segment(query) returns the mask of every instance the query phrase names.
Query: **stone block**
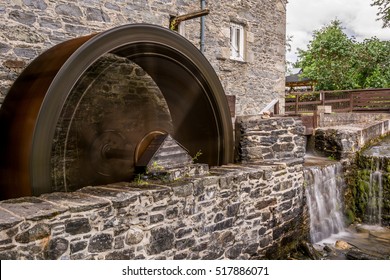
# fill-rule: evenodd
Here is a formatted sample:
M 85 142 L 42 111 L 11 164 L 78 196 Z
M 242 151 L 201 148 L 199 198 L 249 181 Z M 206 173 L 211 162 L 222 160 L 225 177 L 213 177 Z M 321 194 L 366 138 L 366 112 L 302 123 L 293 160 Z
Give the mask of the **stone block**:
M 125 239 L 125 243 L 128 245 L 135 245 L 141 243 L 141 242 L 144 238 L 144 234 L 143 230 L 137 227 L 132 227 L 127 231 Z
M 244 244 L 240 243 L 238 243 L 231 247 L 227 250 L 226 251 L 225 256 L 230 259 L 236 259 L 240 256 L 242 251 L 244 247 Z
M 86 187 L 79 190 L 77 191 L 87 194 L 102 198 L 109 199 L 112 203 L 115 208 L 119 208 L 126 207 L 132 203 L 133 203 L 138 199 L 138 195 L 134 194 L 134 192 L 128 192 L 127 193 L 126 188 L 118 188 L 102 187 L 95 186 L 91 187 Z
M 91 227 L 88 219 L 86 218 L 81 218 L 77 219 L 73 219 L 65 221 L 65 232 L 66 232 L 72 235 L 81 234 L 87 233 L 91 231 Z
M 4 201 L 0 203 L 0 207 L 7 210 L 12 213 L 20 217 L 23 217 L 28 220 L 40 220 L 46 218 L 51 218 L 60 214 L 66 211 L 66 208 L 60 205 L 53 205 L 53 204 L 38 198 L 32 197 L 27 197 L 25 198 L 13 199 Z
M 193 238 L 188 238 L 184 239 L 176 240 L 175 245 L 176 249 L 178 250 L 182 250 L 187 249 L 192 247 L 196 244 L 196 240 Z
M 264 198 L 255 204 L 255 208 L 259 210 L 261 210 L 268 207 L 273 206 L 277 204 L 277 199 L 275 198 Z
M 50 239 L 47 250 L 45 251 L 45 255 L 46 259 L 53 260 L 59 259 L 68 249 L 69 245 L 69 241 L 63 238 L 56 238 L 51 240 Z
M 155 255 L 173 248 L 174 244 L 174 234 L 172 230 L 168 227 L 158 227 L 160 228 L 155 228 L 151 230 L 150 243 L 148 247 L 148 253 L 151 255 Z
M 35 225 L 27 230 L 15 236 L 15 241 L 21 243 L 27 243 L 49 237 L 51 233 L 51 228 L 46 224 L 40 223 Z
M 107 251 L 112 249 L 113 243 L 113 237 L 111 234 L 103 233 L 99 233 L 90 238 L 88 249 L 88 252 L 93 253 L 99 253 Z
M 89 210 L 102 208 L 110 205 L 110 202 L 108 200 L 102 199 L 79 192 L 68 193 L 60 192 L 56 193 L 45 194 L 40 197 L 48 201 L 56 204 L 60 207 L 65 210 L 67 208 L 72 212 L 78 212 L 89 211 Z M 51 203 L 45 202 L 52 207 L 53 207 Z
M 131 260 L 135 258 L 135 253 L 134 249 L 124 249 L 126 250 L 121 250 L 115 251 L 106 255 L 105 259 L 108 260 Z
M 86 241 L 80 241 L 72 243 L 70 245 L 70 253 L 73 254 L 74 254 L 87 248 L 88 244 L 88 242 Z

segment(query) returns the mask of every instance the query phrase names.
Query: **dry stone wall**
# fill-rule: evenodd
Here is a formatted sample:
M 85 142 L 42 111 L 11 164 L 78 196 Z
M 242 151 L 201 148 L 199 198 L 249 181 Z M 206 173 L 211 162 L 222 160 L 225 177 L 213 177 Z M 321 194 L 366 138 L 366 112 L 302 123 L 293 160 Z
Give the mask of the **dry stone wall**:
M 286 0 L 256 0 L 224 1 L 208 0 L 205 5 L 211 12 L 205 19 L 205 54 L 219 76 L 227 95 L 236 95 L 236 115 L 257 114 L 273 99 L 278 98 L 283 102 L 284 92 L 284 70 L 285 12 Z M 145 1 L 135 0 L 131 1 L 81 0 L 17 0 L 15 1 L 1 1 L 0 6 L 0 105 L 14 81 L 29 63 L 47 49 L 61 42 L 77 37 L 106 30 L 121 25 L 131 23 L 148 23 L 169 28 L 170 15 L 183 15 L 200 9 L 200 1 L 180 0 L 151 0 Z M 230 32 L 229 27 L 231 22 L 241 23 L 245 29 L 246 53 L 245 51 L 245 62 L 230 60 Z M 185 21 L 183 35 L 199 48 L 200 42 L 200 18 Z
M 308 238 L 307 217 L 303 185 L 303 160 L 296 154 L 295 158 L 288 157 L 275 159 L 273 164 L 260 161 L 243 164 L 233 164 L 209 169 L 203 165 L 195 165 L 188 171 L 192 176 L 186 176 L 171 182 L 157 181 L 146 183 L 141 181 L 84 188 L 72 193 L 53 193 L 40 196 L 15 199 L 0 202 L 0 259 L 234 259 L 285 258 L 288 251 L 300 241 Z M 282 125 L 291 127 L 291 137 L 299 136 L 303 128 L 300 122 L 291 118 L 271 119 L 267 120 L 251 117 L 250 123 L 256 122 L 268 126 Z M 296 145 L 301 145 L 300 149 L 304 149 L 303 143 L 297 140 Z

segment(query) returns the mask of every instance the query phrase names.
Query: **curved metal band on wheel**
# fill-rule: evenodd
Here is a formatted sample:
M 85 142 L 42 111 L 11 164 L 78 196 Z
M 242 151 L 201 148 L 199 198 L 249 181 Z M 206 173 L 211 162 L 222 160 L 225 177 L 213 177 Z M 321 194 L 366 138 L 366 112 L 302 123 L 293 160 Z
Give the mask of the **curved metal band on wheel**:
M 4 136 L 0 141 L 1 151 L 0 167 L 1 199 L 29 195 L 37 195 L 52 191 L 50 168 L 52 142 L 61 112 L 74 86 L 86 70 L 101 57 L 108 53 L 127 58 L 142 67 L 153 79 L 162 93 L 168 105 L 174 129 L 173 137 L 193 154 L 202 149 L 203 162 L 213 165 L 225 164 L 233 160 L 233 144 L 231 119 L 225 95 L 217 75 L 208 61 L 191 43 L 176 33 L 162 27 L 145 24 L 136 24 L 121 26 L 101 33 L 79 38 L 62 43 L 45 52 L 31 63 L 15 82 L 7 96 L 0 111 L 0 128 Z M 135 147 L 139 143 L 133 143 Z

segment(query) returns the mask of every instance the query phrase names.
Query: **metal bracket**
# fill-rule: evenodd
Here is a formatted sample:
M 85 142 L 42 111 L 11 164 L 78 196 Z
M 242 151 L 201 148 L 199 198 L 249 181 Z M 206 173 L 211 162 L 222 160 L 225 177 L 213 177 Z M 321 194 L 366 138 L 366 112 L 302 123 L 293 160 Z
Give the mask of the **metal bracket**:
M 170 21 L 170 29 L 176 31 L 178 31 L 178 27 L 181 22 L 184 21 L 199 17 L 201 17 L 209 14 L 209 9 L 204 9 L 202 10 L 187 14 L 178 16 L 171 16 Z

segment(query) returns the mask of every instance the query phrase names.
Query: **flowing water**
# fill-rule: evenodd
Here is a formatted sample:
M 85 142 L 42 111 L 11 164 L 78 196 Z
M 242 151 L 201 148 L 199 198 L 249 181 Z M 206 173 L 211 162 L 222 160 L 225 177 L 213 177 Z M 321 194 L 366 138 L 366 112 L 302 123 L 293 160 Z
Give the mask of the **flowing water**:
M 306 191 L 307 203 L 309 208 L 310 220 L 310 232 L 311 240 L 314 244 L 333 235 L 344 231 L 344 223 L 342 211 L 343 202 L 342 204 L 341 194 L 345 185 L 343 177 L 343 173 L 341 164 L 337 162 L 331 162 L 330 164 L 326 164 L 322 161 L 322 166 L 314 166 L 306 167 L 305 172 Z
M 388 159 L 390 156 L 390 140 L 387 136 L 382 142 L 377 145 L 370 148 L 363 153 L 362 158 L 366 159 L 366 161 L 371 162 L 371 166 L 369 182 L 367 182 L 369 187 L 368 192 L 368 196 L 367 209 L 365 217 L 366 222 L 370 224 L 378 225 L 382 225 L 383 191 L 383 182 L 384 176 L 388 175 Z
M 371 171 L 370 175 L 369 190 L 369 194 L 367 208 L 367 219 L 369 224 L 381 225 L 382 210 L 383 192 L 382 172 L 379 170 L 374 170 L 376 171 Z

